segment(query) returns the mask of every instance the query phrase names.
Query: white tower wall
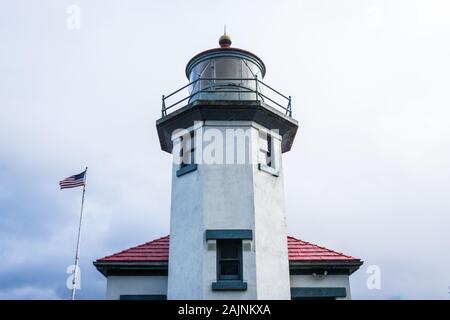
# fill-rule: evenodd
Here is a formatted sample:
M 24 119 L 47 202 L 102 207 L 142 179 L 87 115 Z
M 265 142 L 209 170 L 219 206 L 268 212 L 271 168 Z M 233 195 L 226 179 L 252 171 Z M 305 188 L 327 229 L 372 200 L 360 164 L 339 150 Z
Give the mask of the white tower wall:
M 199 163 L 196 170 L 178 177 L 176 173 L 179 168 L 177 164 L 173 164 L 172 177 L 172 194 L 168 289 L 168 299 L 290 299 L 290 290 L 284 200 L 283 179 L 281 157 L 281 139 L 277 134 L 273 134 L 273 154 L 278 155 L 276 167 L 278 176 L 259 169 L 258 163 L 259 139 L 259 131 L 267 131 L 267 129 L 253 122 L 233 121 L 205 121 L 197 132 L 221 134 L 226 143 L 227 131 L 238 129 L 248 130 L 249 136 L 247 147 L 249 156 L 244 164 L 213 164 Z M 252 230 L 253 240 L 243 240 L 243 281 L 247 283 L 247 289 L 243 291 L 212 291 L 212 283 L 216 281 L 216 251 L 215 240 L 206 240 L 205 232 L 212 229 L 245 229 Z M 200 146 L 195 146 L 207 154 L 210 146 L 206 141 Z M 226 160 L 226 150 L 222 158 Z

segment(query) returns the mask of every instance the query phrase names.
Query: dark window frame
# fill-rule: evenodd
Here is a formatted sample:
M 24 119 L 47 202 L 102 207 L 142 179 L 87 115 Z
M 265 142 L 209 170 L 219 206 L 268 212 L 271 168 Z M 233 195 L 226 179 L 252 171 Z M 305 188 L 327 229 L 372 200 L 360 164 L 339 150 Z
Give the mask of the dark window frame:
M 217 249 L 216 259 L 217 281 L 225 281 L 234 280 L 243 281 L 243 256 L 242 243 L 242 239 L 217 239 L 216 245 Z M 221 247 L 226 244 L 232 244 L 236 245 L 238 250 L 237 259 L 229 258 L 223 258 L 221 256 L 223 248 Z M 229 261 L 238 262 L 238 273 L 233 275 L 226 275 L 222 274 L 221 265 L 222 267 L 222 262 L 230 262 Z
M 270 174 L 278 178 L 279 174 L 278 166 L 279 167 L 278 161 L 280 161 L 279 156 L 274 156 L 274 136 L 270 133 L 265 132 L 260 130 L 259 137 L 259 145 L 261 142 L 261 140 L 264 140 L 264 146 L 259 146 L 259 150 L 258 159 L 262 154 L 264 157 L 264 159 L 259 159 L 258 165 L 258 169 L 265 172 Z M 275 153 L 279 152 L 275 150 Z
M 260 131 L 259 136 L 259 141 L 263 140 L 264 142 L 264 146 L 259 146 L 260 153 L 261 152 L 263 152 L 265 160 L 260 162 L 260 163 L 265 166 L 275 169 L 275 163 L 273 160 L 273 151 L 274 143 L 272 134 L 268 132 Z
M 194 130 L 193 130 L 189 133 L 190 135 L 190 146 L 185 145 L 184 139 L 185 140 L 184 136 L 180 136 L 181 140 L 182 148 L 180 148 L 180 160 L 181 158 L 180 169 L 181 169 L 190 165 L 196 164 L 195 163 L 195 151 Z M 185 150 L 189 150 L 189 147 L 190 147 L 190 161 L 186 164 L 184 157 Z
M 176 172 L 176 176 L 179 177 L 193 171 L 197 170 L 197 165 L 195 162 L 195 143 L 194 130 L 193 130 L 189 132 L 190 136 L 190 146 L 185 146 L 186 143 L 183 135 L 180 137 L 181 141 L 180 140 L 181 146 L 179 156 L 181 160 L 181 162 L 179 166 L 179 168 Z M 189 150 L 188 149 L 190 150 L 190 158 L 188 162 L 185 162 L 184 156 L 185 150 Z
M 266 161 L 266 165 L 269 167 L 274 168 L 273 165 L 274 164 L 272 160 L 272 156 L 273 152 L 272 153 L 273 145 L 272 136 L 269 134 L 267 134 L 267 144 Z

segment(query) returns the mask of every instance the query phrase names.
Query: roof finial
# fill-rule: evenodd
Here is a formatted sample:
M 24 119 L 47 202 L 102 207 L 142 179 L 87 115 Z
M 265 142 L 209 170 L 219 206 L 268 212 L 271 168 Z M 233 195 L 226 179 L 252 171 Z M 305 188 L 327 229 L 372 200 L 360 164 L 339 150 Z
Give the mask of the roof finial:
M 221 48 L 228 48 L 230 47 L 232 42 L 231 43 L 231 39 L 226 33 L 226 23 L 224 26 L 224 33 L 219 39 L 219 44 Z

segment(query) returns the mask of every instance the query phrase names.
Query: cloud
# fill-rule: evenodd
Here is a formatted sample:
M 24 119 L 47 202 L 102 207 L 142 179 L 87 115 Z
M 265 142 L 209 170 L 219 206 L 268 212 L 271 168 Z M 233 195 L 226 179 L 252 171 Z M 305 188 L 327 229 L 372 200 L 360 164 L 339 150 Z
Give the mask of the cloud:
M 51 289 L 26 286 L 27 287 L 22 287 L 4 290 L 0 289 L 0 300 L 57 300 L 61 299 L 55 292 L 55 291 Z

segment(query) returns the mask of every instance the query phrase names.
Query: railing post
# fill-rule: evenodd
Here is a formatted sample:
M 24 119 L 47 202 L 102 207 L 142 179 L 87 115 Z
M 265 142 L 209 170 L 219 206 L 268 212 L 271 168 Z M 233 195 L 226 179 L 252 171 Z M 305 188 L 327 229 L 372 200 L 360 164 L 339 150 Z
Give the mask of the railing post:
M 289 100 L 288 105 L 289 116 L 292 117 L 291 101 L 291 96 L 289 96 Z
M 258 95 L 258 79 L 256 74 L 255 77 L 255 93 L 256 101 L 260 100 L 257 98 L 259 98 Z
M 165 105 L 165 95 L 162 95 L 162 116 L 163 118 L 166 114 Z

